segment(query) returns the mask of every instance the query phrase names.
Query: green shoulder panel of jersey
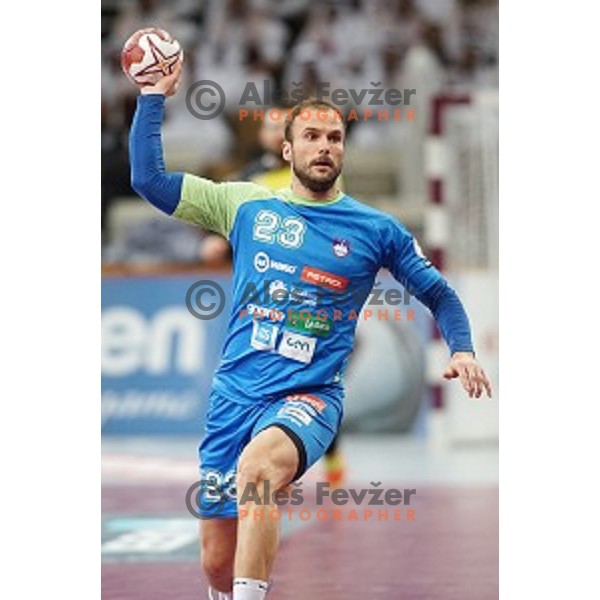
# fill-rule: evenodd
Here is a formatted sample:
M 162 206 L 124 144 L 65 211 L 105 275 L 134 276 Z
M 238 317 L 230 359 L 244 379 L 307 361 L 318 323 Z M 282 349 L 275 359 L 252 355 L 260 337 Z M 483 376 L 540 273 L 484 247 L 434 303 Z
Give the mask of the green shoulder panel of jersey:
M 173 216 L 185 221 L 218 233 L 228 238 L 231 231 L 238 208 L 244 203 L 251 200 L 266 199 L 273 197 L 275 192 L 266 187 L 249 182 L 229 182 L 217 183 L 210 180 L 192 175 L 186 174 L 183 181 L 181 197 Z

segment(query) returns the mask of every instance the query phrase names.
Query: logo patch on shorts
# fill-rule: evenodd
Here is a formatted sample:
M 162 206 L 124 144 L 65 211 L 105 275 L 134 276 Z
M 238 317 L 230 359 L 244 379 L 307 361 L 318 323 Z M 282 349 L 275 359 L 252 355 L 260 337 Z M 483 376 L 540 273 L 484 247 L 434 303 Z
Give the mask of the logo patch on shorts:
M 317 342 L 316 338 L 312 338 L 288 331 L 284 331 L 283 336 L 278 348 L 279 354 L 288 358 L 307 364 L 311 362 Z
M 326 407 L 326 402 L 320 398 L 314 395 L 304 394 L 292 394 L 285 397 L 287 402 L 304 402 L 310 405 L 314 408 L 320 413 L 324 411 Z
M 275 348 L 277 336 L 279 328 L 272 324 L 255 320 L 253 322 L 253 328 L 251 342 L 252 347 L 258 350 L 270 350 Z
M 278 411 L 277 416 L 289 419 L 297 425 L 301 427 L 310 425 L 313 420 L 313 416 L 317 413 L 311 407 L 301 403 L 292 402 L 288 402 Z

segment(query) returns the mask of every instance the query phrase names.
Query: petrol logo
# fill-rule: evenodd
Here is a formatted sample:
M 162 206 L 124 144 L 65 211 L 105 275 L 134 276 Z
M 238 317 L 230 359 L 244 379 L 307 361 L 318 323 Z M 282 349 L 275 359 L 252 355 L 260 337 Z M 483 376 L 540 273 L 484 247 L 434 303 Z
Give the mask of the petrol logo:
M 302 271 L 301 275 L 301 279 L 306 282 L 336 291 L 341 291 L 345 290 L 349 283 L 348 279 L 336 274 L 321 270 L 317 268 L 309 266 L 305 266 Z

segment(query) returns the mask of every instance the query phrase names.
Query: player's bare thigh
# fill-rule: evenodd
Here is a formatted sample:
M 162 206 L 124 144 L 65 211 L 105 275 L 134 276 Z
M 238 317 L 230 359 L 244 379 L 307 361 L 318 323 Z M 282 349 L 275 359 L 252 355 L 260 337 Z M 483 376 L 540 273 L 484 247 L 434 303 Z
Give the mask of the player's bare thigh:
M 208 519 L 200 521 L 201 563 L 212 587 L 220 591 L 231 591 L 233 581 L 233 569 L 237 539 L 237 529 L 238 519 L 236 517 L 223 519 Z
M 281 428 L 274 426 L 270 426 L 257 434 L 243 450 L 238 463 L 238 496 L 243 485 L 249 482 L 270 481 L 272 491 L 282 487 L 290 483 L 296 473 L 299 462 L 298 450 L 288 435 Z

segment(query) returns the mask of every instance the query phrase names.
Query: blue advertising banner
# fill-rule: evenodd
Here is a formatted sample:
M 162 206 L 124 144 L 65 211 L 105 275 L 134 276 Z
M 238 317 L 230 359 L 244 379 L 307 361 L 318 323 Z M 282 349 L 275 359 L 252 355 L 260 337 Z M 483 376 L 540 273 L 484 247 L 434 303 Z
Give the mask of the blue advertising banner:
M 150 434 L 198 434 L 202 431 L 206 402 L 213 374 L 219 362 L 230 311 L 231 278 L 226 275 L 211 275 L 207 277 L 200 275 L 178 275 L 143 277 L 104 277 L 102 283 L 102 408 L 103 434 L 145 435 Z M 224 308 L 217 317 L 205 320 L 194 317 L 186 307 L 186 295 L 192 286 L 204 277 L 222 288 L 226 301 Z

